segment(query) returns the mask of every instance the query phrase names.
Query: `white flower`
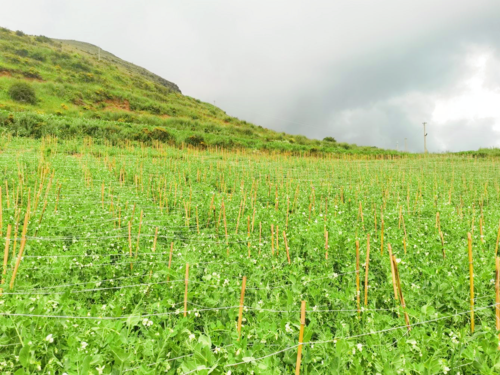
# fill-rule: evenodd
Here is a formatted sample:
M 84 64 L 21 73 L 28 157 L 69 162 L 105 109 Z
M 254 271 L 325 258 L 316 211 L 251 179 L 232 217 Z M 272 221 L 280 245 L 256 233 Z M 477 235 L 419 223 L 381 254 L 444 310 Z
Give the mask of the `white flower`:
M 191 333 L 189 336 L 189 340 L 191 341 L 195 339 L 195 335 Z
M 451 369 L 446 366 L 444 366 L 443 371 L 444 374 L 448 373 L 450 370 Z
M 318 309 L 317 305 L 316 307 L 315 305 L 313 308 L 313 311 L 317 311 Z
M 103 367 L 96 367 L 96 371 L 97 370 L 99 375 L 103 374 L 103 371 L 105 367 L 105 365 L 101 366 Z
M 290 326 L 290 322 L 288 322 L 287 324 L 286 322 L 285 328 L 287 333 L 289 333 L 293 332 L 292 328 Z
M 81 343 L 82 349 L 85 349 L 88 345 L 89 344 L 83 341 Z
M 150 320 L 146 318 L 144 320 L 143 318 L 142 324 L 147 327 L 151 326 L 152 324 L 153 326 L 153 322 Z
M 45 338 L 45 342 L 46 341 L 50 343 L 53 343 L 54 341 L 53 335 L 51 334 L 50 334 Z
M 360 343 L 357 344 L 358 351 L 362 352 L 362 347 L 364 346 Z
M 214 350 L 214 354 L 215 352 L 216 354 L 220 352 L 221 349 L 218 347 L 217 346 Z

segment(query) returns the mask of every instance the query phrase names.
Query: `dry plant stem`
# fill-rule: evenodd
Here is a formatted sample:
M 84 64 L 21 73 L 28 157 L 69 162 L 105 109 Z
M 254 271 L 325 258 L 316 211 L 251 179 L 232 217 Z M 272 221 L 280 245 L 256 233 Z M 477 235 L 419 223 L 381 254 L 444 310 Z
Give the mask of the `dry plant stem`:
M 474 333 L 474 326 L 475 328 L 474 319 L 474 281 L 473 266 L 472 245 L 472 237 L 471 233 L 468 233 L 468 250 L 469 262 L 470 284 L 470 294 L 471 326 L 471 332 Z
M 237 331 L 238 331 L 238 341 L 240 340 L 241 336 L 242 316 L 244 304 L 244 300 L 246 285 L 246 276 L 243 276 L 241 293 L 240 298 L 239 312 L 238 319 Z
M 185 287 L 184 302 L 184 317 L 188 316 L 187 315 L 187 305 L 188 289 L 189 271 L 189 263 L 186 263 L 185 283 Z
M 301 360 L 302 352 L 302 348 L 304 332 L 305 323 L 306 301 L 302 301 L 301 304 L 301 320 L 300 324 L 299 341 L 297 356 L 296 365 L 295 375 L 300 375 Z
M 370 252 L 370 234 L 367 234 L 367 248 L 366 259 L 365 278 L 365 292 L 364 305 L 367 306 L 368 302 L 368 280 L 369 268 L 369 264 L 370 256 L 369 258 Z

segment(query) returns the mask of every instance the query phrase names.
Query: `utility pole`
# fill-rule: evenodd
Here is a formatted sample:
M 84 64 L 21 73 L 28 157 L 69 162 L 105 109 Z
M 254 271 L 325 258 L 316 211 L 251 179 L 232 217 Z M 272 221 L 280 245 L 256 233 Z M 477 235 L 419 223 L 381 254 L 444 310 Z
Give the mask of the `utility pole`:
M 426 141 L 427 134 L 426 131 L 426 122 L 423 122 L 424 132 L 424 153 L 427 154 Z
M 405 152 L 408 152 L 407 143 L 407 138 L 405 138 Z

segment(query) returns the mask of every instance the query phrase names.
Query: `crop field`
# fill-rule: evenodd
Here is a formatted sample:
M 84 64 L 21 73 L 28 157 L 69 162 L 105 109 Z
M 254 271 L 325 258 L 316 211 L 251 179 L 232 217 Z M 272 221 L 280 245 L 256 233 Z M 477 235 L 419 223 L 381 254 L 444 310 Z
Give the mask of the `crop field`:
M 130 144 L 120 147 L 94 143 L 92 139 L 75 140 L 4 138 L 0 141 L 0 224 L 3 273 L 0 301 L 0 373 L 5 374 L 341 374 L 500 374 L 500 335 L 499 282 L 497 257 L 500 215 L 500 173 L 498 159 L 434 155 L 413 155 L 381 160 L 364 156 L 295 157 L 238 151 L 182 149 L 158 144 L 148 148 Z

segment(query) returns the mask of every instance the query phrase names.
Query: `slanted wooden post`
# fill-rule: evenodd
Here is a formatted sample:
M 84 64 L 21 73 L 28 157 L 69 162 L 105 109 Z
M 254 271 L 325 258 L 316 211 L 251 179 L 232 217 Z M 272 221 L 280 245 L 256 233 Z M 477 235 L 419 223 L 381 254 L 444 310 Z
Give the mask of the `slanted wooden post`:
M 243 276 L 241 293 L 240 298 L 239 312 L 237 329 L 238 331 L 238 341 L 240 340 L 241 336 L 242 316 L 244 304 L 244 300 L 246 285 L 246 276 Z
M 301 320 L 299 336 L 299 342 L 297 355 L 296 368 L 295 375 L 300 375 L 301 358 L 304 332 L 305 322 L 306 324 L 305 319 L 306 301 L 302 301 L 301 304 Z
M 395 295 L 395 299 L 398 300 L 398 296 L 397 289 L 395 272 L 394 265 L 392 261 L 392 256 L 393 256 L 392 252 L 392 248 L 390 244 L 388 244 L 389 257 L 390 261 L 392 278 L 394 294 Z
M 397 265 L 397 261 L 395 256 L 392 256 L 392 262 L 393 262 L 396 275 L 397 284 L 399 293 L 399 295 L 405 318 L 405 322 L 407 326 L 408 331 L 411 331 L 411 327 L 408 314 L 407 314 L 406 310 L 406 306 L 401 287 L 400 277 Z

